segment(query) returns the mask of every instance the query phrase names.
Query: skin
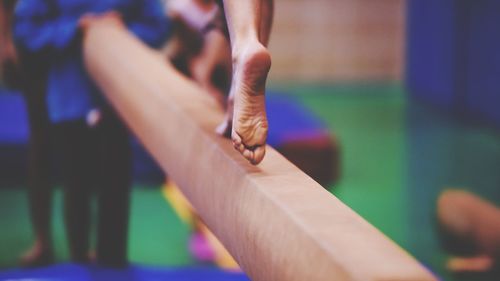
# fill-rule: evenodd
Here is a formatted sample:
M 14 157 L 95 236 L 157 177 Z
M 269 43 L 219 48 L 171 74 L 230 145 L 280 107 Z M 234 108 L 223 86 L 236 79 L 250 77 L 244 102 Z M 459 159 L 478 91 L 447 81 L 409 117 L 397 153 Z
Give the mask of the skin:
M 213 98 L 217 100 L 220 105 L 224 106 L 225 102 L 224 85 L 220 85 L 219 81 L 214 81 L 213 76 L 214 72 L 218 69 L 222 71 L 225 77 L 231 78 L 231 62 L 229 45 L 227 40 L 221 32 L 217 30 L 213 30 L 206 34 L 204 40 L 204 45 L 200 53 L 189 62 L 189 68 L 192 78 L 202 86 Z
M 217 131 L 223 135 L 228 135 L 229 130 L 235 148 L 248 160 L 255 165 L 263 160 L 265 153 L 265 146 L 269 127 L 265 107 L 265 87 L 267 76 L 271 66 L 271 58 L 267 46 L 271 27 L 273 6 L 273 1 L 265 0 L 237 1 L 231 0 L 224 0 L 224 6 L 231 43 L 232 65 L 233 70 L 231 88 L 229 94 L 226 118 Z
M 111 24 L 122 28 L 126 28 L 121 18 L 121 15 L 117 12 L 113 11 L 102 14 L 92 14 L 90 13 L 85 15 L 81 17 L 79 23 L 79 28 L 83 31 L 83 35 L 85 32 L 91 25 L 96 24 L 101 24 L 101 23 L 105 25 Z
M 223 2 L 230 38 L 230 50 L 228 51 L 219 46 L 227 44 L 224 40 L 216 37 L 222 34 L 204 34 L 205 46 L 211 45 L 203 49 L 201 55 L 194 59 L 191 65 L 191 74 L 207 91 L 218 99 L 214 94 L 213 83 L 211 75 L 215 65 L 221 62 L 228 53 L 232 71 L 230 87 L 226 108 L 225 120 L 217 129 L 218 134 L 232 138 L 234 147 L 253 164 L 259 164 L 264 157 L 268 126 L 267 116 L 265 110 L 265 86 L 267 77 L 271 64 L 271 58 L 267 49 L 273 17 L 274 4 L 273 0 L 262 0 L 240 1 L 228 0 Z M 185 24 L 194 29 L 202 29 L 207 23 L 203 22 L 207 18 L 193 16 L 192 9 L 196 8 L 202 11 L 210 11 L 217 2 L 213 0 L 191 0 L 188 6 L 174 5 L 169 12 L 173 18 L 184 18 Z M 203 29 L 197 31 L 203 34 Z
M 11 30 L 10 21 L 11 16 L 10 14 L 2 4 L 0 4 L 0 58 L 2 62 L 7 58 L 9 57 L 8 50 L 9 50 L 11 45 L 12 45 L 10 38 L 9 40 L 10 34 L 10 28 Z
M 460 190 L 447 190 L 440 195 L 437 204 L 437 217 L 441 231 L 445 234 L 445 242 L 449 251 L 456 255 L 448 262 L 448 268 L 452 271 L 458 272 L 465 271 L 488 271 L 498 264 L 498 260 L 500 256 L 500 209 L 494 205 L 470 193 Z
M 12 38 L 11 30 L 12 28 L 12 22 L 13 12 L 11 9 L 14 7 L 9 8 L 4 6 L 4 4 L 0 4 L 0 63 L 1 61 L 0 70 L 0 74 L 2 75 L 2 79 L 8 86 L 19 87 L 19 81 L 20 77 L 19 72 L 19 64 L 18 57 Z

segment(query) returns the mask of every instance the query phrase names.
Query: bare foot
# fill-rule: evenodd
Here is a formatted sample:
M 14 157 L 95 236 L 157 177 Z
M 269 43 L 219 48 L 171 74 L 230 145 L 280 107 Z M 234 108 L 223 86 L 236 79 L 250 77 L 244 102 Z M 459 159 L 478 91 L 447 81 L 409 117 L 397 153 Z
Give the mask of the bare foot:
M 256 42 L 247 45 L 237 54 L 233 54 L 233 76 L 225 122 L 218 128 L 218 132 L 223 135 L 227 135 L 228 131 L 231 130 L 231 137 L 235 148 L 248 160 L 255 165 L 261 162 L 265 154 L 265 147 L 268 129 L 268 123 L 265 108 L 265 85 L 267 77 L 271 64 L 271 59 L 268 51 L 262 44 Z
M 53 252 L 50 248 L 45 246 L 38 242 L 35 242 L 31 249 L 30 249 L 21 257 L 19 262 L 21 267 L 36 267 L 48 265 L 54 262 Z

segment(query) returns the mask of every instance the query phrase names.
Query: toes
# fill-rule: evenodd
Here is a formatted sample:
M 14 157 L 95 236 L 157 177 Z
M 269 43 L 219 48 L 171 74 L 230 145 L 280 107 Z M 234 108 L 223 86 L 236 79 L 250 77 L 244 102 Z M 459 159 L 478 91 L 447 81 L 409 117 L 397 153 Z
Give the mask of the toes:
M 259 131 L 259 137 L 261 138 L 256 141 L 243 142 L 242 138 L 236 131 L 232 130 L 232 139 L 234 148 L 238 151 L 250 162 L 255 165 L 259 164 L 263 159 L 265 155 L 265 142 L 267 134 L 267 129 L 262 127 Z M 252 143 L 257 143 L 253 145 L 249 145 Z
M 256 165 L 260 163 L 263 159 L 265 154 L 265 146 L 259 146 L 255 148 L 251 148 L 245 147 L 241 144 L 238 148 L 238 149 L 245 158 L 254 165 Z
M 234 148 L 240 152 L 242 154 L 243 154 L 245 150 L 245 146 L 244 145 L 240 143 L 241 144 L 235 144 L 233 143 Z
M 242 140 L 242 139 L 238 133 L 233 130 L 231 135 L 233 143 L 236 146 L 234 147 L 241 145 L 243 145 Z
M 243 153 L 242 153 L 244 157 L 248 160 L 253 163 L 253 158 L 254 154 L 253 151 L 252 151 L 248 149 L 244 149 Z
M 241 138 L 237 133 L 233 131 L 232 134 L 232 140 L 234 148 L 240 152 L 242 154 L 243 154 L 245 150 L 245 146 L 242 142 Z
M 253 155 L 253 159 L 251 160 L 252 164 L 256 165 L 260 163 L 263 159 L 265 155 L 265 145 L 261 145 L 263 146 L 259 146 L 254 150 Z

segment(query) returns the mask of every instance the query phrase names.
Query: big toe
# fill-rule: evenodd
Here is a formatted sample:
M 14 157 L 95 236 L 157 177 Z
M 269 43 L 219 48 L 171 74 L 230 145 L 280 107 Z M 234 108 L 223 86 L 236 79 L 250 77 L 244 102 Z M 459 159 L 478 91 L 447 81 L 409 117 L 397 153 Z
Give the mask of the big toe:
M 260 146 L 252 148 L 247 148 L 241 145 L 236 149 L 240 150 L 241 154 L 251 163 L 255 165 L 259 164 L 263 159 L 265 154 L 265 146 Z
M 261 145 L 261 146 L 256 147 L 254 151 L 253 150 L 253 155 L 252 159 L 249 159 L 252 164 L 256 165 L 260 163 L 263 159 L 265 155 L 265 145 Z
M 233 133 L 233 142 L 234 148 L 240 152 L 246 159 L 254 165 L 256 165 L 260 163 L 263 159 L 265 155 L 265 141 L 261 143 L 260 141 L 258 145 L 248 145 L 247 143 L 243 142 L 241 138 L 237 133 Z

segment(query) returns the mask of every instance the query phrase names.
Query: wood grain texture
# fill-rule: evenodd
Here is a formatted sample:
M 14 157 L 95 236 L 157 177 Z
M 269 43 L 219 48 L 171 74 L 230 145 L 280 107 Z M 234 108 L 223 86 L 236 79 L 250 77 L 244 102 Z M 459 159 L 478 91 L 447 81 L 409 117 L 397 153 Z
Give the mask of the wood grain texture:
M 434 280 L 433 276 L 408 254 L 269 146 L 265 160 L 258 166 L 252 166 L 234 150 L 230 141 L 217 136 L 213 131 L 223 117 L 223 113 L 215 108 L 214 102 L 198 87 L 180 74 L 157 53 L 147 48 L 125 30 L 114 26 L 101 26 L 89 28 L 84 41 L 84 56 L 87 67 L 91 75 L 126 122 L 168 174 L 176 182 L 210 228 L 228 249 L 252 280 L 301 280 Z

